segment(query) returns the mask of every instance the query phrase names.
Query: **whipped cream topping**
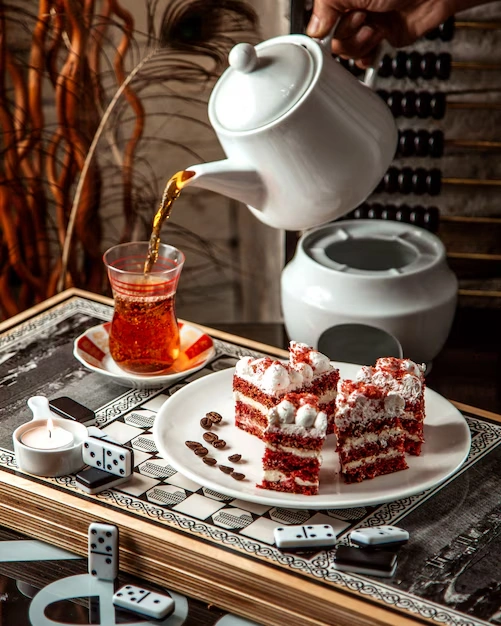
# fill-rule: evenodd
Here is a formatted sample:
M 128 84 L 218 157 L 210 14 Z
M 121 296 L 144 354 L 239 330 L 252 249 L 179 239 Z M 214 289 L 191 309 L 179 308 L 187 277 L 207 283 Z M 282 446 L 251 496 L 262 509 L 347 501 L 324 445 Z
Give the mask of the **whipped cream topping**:
M 238 376 L 260 388 L 266 393 L 271 394 L 277 394 L 281 395 L 299 388 L 303 385 L 303 378 L 299 372 L 290 369 L 286 363 L 266 357 L 257 359 L 250 357 L 242 357 L 236 364 L 235 372 Z
M 326 430 L 327 426 L 327 416 L 325 412 L 319 410 L 315 397 L 306 395 L 293 403 L 290 399 L 286 397 L 276 406 L 270 409 L 268 413 L 268 423 L 272 426 L 279 426 L 295 424 L 297 426 L 304 429 Z
M 367 384 L 372 384 L 378 387 L 400 393 L 403 398 L 413 402 L 417 400 L 422 392 L 425 368 L 424 364 L 419 365 L 408 359 L 399 359 L 391 357 L 377 359 L 375 367 L 363 366 L 358 372 L 356 376 L 356 381 Z
M 291 341 L 289 346 L 290 358 L 290 364 L 293 369 L 301 369 L 305 364 L 309 365 L 312 371 L 313 375 L 319 375 L 331 371 L 335 369 L 327 356 L 313 349 L 306 344 L 293 341 Z
M 362 366 L 357 373 L 355 378 L 357 382 L 361 382 L 366 384 L 368 383 L 372 383 L 372 379 L 374 372 L 374 368 L 370 366 Z
M 289 362 L 280 361 L 265 357 L 257 359 L 248 356 L 240 358 L 236 365 L 236 375 L 253 384 L 269 395 L 283 395 L 301 388 L 310 386 L 314 378 L 336 369 L 326 356 L 301 343 L 295 342 L 290 342 L 290 349 Z
M 405 406 L 405 402 L 404 398 L 400 394 L 395 391 L 389 391 L 387 395 L 384 400 L 385 413 L 390 417 L 400 417 L 404 410 Z
M 410 359 L 400 359 L 393 357 L 387 357 L 385 358 L 380 358 L 376 361 L 375 368 L 377 370 L 385 370 L 389 373 L 393 373 L 393 375 L 404 375 L 408 373 L 417 377 L 423 379 L 426 367 L 425 364 L 418 364 Z
M 289 424 L 294 423 L 296 413 L 296 409 L 292 403 L 287 400 L 284 400 L 275 407 L 271 409 L 269 414 L 268 419 L 270 423 Z
M 374 420 L 380 419 L 385 415 L 392 417 L 400 417 L 404 415 L 405 401 L 401 392 L 392 390 L 386 393 L 383 398 L 384 407 L 381 403 L 382 396 L 372 398 L 367 396 L 367 383 L 359 381 L 358 385 L 348 384 L 352 381 L 345 381 L 341 380 L 338 384 L 338 393 L 336 399 L 336 409 L 335 422 L 338 427 L 343 430 L 350 425 L 357 422 L 364 426 Z

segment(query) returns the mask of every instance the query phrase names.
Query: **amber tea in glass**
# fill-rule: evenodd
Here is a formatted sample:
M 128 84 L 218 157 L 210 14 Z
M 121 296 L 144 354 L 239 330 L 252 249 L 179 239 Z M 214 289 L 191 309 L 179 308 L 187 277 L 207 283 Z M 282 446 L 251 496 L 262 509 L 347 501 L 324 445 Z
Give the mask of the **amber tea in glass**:
M 184 254 L 174 247 L 164 244 L 159 244 L 158 257 L 153 267 L 148 273 L 144 274 L 144 264 L 148 251 L 149 242 L 133 242 L 118 245 L 111 248 L 105 253 L 103 259 L 106 266 L 114 298 L 114 309 L 109 338 L 109 346 L 111 357 L 123 370 L 137 374 L 150 374 L 164 372 L 170 368 L 179 355 L 180 347 L 179 331 L 175 309 L 175 298 L 178 281 L 184 262 Z

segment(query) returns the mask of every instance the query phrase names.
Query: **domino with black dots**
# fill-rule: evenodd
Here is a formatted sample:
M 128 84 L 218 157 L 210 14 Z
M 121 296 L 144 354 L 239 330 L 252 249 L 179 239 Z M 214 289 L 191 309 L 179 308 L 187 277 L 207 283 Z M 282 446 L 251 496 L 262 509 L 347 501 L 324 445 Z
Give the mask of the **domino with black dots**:
M 88 570 L 91 575 L 101 580 L 106 580 L 111 581 L 115 580 L 118 574 L 119 553 L 118 552 L 118 528 L 113 525 L 95 522 L 89 525 L 88 538 Z
M 127 477 L 131 475 L 133 471 L 134 456 L 131 449 L 116 443 L 104 440 L 91 436 L 84 441 L 83 448 L 83 461 L 88 465 L 105 471 L 120 477 Z
M 330 547 L 336 544 L 336 534 L 332 526 L 327 524 L 317 524 L 313 525 L 294 525 L 282 527 L 275 527 L 274 532 L 275 542 L 278 548 L 290 550 L 303 550 L 314 549 L 324 547 Z
M 113 604 L 148 617 L 159 619 L 165 618 L 173 612 L 175 607 L 175 601 L 169 596 L 149 591 L 142 588 L 130 585 L 126 585 L 118 590 L 113 596 Z

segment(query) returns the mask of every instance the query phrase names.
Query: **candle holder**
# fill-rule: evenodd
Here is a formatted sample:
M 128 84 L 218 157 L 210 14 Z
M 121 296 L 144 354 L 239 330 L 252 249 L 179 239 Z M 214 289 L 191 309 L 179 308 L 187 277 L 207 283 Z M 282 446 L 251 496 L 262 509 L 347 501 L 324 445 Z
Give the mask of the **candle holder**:
M 13 443 L 17 464 L 20 469 L 31 474 L 47 477 L 55 477 L 77 473 L 84 465 L 82 454 L 83 441 L 88 437 L 87 428 L 81 424 L 64 419 L 51 416 L 53 431 L 59 428 L 70 433 L 73 438 L 71 444 L 62 440 L 62 446 L 45 449 L 41 447 L 34 447 L 23 442 L 23 437 L 35 429 L 48 429 L 48 418 L 34 416 L 33 420 L 18 427 L 13 434 Z M 26 437 L 27 441 L 31 441 L 34 437 Z

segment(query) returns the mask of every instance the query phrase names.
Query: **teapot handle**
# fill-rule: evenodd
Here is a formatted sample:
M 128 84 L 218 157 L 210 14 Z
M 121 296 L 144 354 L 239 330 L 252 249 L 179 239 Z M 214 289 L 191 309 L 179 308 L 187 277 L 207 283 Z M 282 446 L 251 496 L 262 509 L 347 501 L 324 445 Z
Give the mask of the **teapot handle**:
M 387 52 L 390 45 L 384 41 L 379 44 L 377 49 L 372 63 L 370 67 L 366 69 L 362 82 L 367 86 L 374 90 L 377 77 L 378 71 L 379 66 L 382 59 Z
M 374 89 L 377 77 L 377 73 L 381 60 L 386 53 L 388 44 L 382 42 L 378 47 L 372 64 L 365 72 L 362 82 L 371 89 Z M 330 52 L 330 46 L 336 30 L 342 17 L 339 17 L 327 35 L 320 40 L 317 40 L 325 51 Z

